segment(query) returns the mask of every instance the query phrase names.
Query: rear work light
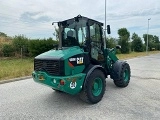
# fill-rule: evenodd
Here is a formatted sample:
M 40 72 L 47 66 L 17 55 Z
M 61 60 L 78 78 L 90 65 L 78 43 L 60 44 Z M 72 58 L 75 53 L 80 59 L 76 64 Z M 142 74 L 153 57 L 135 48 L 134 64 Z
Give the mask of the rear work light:
M 64 80 L 60 80 L 60 85 L 64 85 L 65 83 L 65 81 Z

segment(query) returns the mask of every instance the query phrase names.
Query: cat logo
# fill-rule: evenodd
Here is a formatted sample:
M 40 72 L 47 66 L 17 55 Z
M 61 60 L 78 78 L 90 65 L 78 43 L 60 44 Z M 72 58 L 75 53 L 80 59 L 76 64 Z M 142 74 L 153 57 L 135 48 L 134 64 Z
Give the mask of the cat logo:
M 77 57 L 77 64 L 83 64 L 83 60 L 84 58 L 83 57 L 79 57 L 78 59 Z

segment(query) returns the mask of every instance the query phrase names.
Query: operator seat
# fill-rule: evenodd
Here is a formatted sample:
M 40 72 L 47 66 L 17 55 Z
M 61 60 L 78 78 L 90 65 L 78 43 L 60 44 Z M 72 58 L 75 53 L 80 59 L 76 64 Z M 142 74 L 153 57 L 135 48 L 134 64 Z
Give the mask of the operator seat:
M 79 46 L 79 43 L 78 42 L 73 35 L 75 33 L 71 30 L 70 29 L 67 33 L 67 38 L 70 45 L 75 46 Z
M 70 30 L 67 32 L 67 38 L 72 37 L 73 37 L 73 32 L 74 31 Z

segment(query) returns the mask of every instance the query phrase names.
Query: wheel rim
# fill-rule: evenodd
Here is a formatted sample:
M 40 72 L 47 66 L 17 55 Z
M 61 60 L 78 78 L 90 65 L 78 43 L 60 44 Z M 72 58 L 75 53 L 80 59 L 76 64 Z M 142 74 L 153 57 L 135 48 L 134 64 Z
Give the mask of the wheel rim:
M 128 69 L 125 69 L 124 73 L 123 74 L 124 81 L 127 82 L 129 79 L 129 73 Z
M 93 83 L 92 90 L 93 95 L 95 96 L 99 96 L 101 94 L 103 85 L 102 82 L 103 81 L 99 78 L 96 78 Z

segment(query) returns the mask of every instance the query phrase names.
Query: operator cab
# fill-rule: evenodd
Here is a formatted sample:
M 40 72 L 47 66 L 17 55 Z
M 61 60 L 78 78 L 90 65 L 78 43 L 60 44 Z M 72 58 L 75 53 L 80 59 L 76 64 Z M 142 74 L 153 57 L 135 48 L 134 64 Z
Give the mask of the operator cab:
M 91 58 L 97 61 L 103 61 L 104 59 L 103 51 L 104 49 L 104 45 L 102 35 L 102 29 L 103 23 L 101 23 L 97 21 L 84 17 L 80 15 L 77 16 L 77 17 L 60 22 L 58 22 L 59 30 L 60 30 L 59 39 L 60 37 L 59 47 L 63 49 L 64 48 L 76 46 L 78 46 L 84 49 L 85 52 L 88 52 Z

